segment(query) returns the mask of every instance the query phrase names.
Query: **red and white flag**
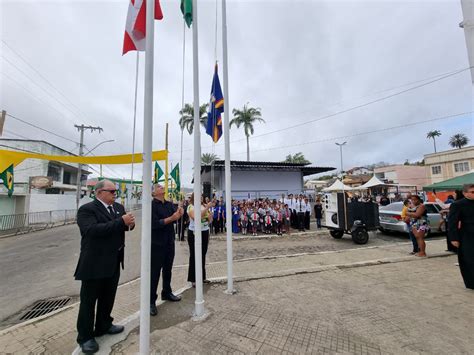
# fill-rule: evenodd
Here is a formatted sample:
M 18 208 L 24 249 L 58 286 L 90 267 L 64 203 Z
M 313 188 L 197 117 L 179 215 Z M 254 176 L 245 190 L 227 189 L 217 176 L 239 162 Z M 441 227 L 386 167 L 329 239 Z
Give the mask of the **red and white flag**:
M 146 23 L 146 0 L 130 0 L 126 23 L 123 50 L 123 55 L 130 51 L 136 50 L 137 51 L 145 51 Z M 155 12 L 154 16 L 155 20 L 159 20 L 164 19 L 160 5 L 159 0 L 155 0 Z

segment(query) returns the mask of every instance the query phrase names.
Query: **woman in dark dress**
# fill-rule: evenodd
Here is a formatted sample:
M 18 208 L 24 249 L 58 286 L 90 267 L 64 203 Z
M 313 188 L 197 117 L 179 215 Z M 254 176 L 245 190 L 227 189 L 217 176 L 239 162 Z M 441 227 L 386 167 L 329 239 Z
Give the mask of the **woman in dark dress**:
M 458 248 L 458 257 L 460 269 L 466 288 L 474 289 L 474 184 L 466 184 L 463 188 L 463 193 L 465 198 L 457 200 L 450 205 L 448 220 L 448 226 L 451 242 L 454 246 Z

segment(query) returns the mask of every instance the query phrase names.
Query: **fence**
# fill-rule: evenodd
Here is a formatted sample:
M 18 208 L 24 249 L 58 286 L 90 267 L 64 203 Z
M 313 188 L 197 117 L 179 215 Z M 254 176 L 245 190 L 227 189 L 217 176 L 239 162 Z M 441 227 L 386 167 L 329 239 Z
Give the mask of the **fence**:
M 76 212 L 75 208 L 70 210 L 62 210 L 39 212 L 34 212 L 25 214 L 5 215 L 0 215 L 0 235 L 6 235 L 24 233 L 63 225 L 73 223 L 76 221 Z M 141 209 L 142 205 L 140 204 L 135 204 L 128 207 L 127 209 L 132 211 Z
M 76 209 L 72 210 L 60 210 L 54 211 L 36 212 L 24 214 L 8 215 L 0 215 L 0 235 L 24 233 L 27 232 L 44 229 L 75 222 L 76 218 Z

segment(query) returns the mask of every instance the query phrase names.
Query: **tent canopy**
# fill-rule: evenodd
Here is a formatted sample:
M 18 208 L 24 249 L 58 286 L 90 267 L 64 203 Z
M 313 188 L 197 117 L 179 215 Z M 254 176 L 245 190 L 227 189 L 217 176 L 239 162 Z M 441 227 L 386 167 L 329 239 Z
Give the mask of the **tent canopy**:
M 356 190 L 362 190 L 370 188 L 377 186 L 394 186 L 383 182 L 374 175 L 373 175 L 371 179 L 364 184 L 360 186 L 351 189 Z
M 336 181 L 330 186 L 326 188 L 325 188 L 321 190 L 325 192 L 338 191 L 345 191 L 352 190 L 352 188 L 351 187 L 344 184 L 338 179 L 336 179 Z
M 462 189 L 464 184 L 474 183 L 474 170 L 470 170 L 472 171 L 464 175 L 453 178 L 426 186 L 422 187 L 424 191 L 439 190 L 453 190 Z

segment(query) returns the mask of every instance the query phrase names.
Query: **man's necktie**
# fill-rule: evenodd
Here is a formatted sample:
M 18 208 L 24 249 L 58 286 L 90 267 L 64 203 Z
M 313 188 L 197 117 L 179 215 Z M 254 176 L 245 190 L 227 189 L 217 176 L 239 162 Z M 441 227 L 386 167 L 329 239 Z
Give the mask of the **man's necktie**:
M 114 217 L 115 219 L 115 214 L 112 206 L 108 206 L 109 213 L 113 219 Z

